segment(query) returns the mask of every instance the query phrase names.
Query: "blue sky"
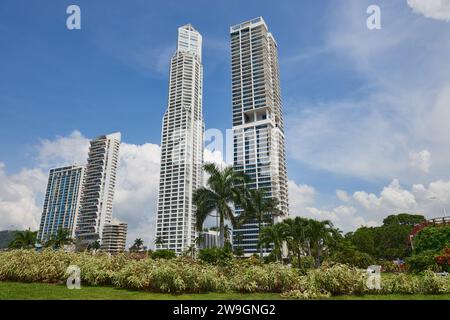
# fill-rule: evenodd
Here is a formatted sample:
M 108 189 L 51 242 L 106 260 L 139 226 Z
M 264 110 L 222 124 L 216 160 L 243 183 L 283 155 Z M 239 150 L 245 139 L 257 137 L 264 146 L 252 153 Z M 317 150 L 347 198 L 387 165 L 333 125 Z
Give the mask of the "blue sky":
M 450 189 L 450 173 L 445 169 L 450 159 L 448 144 L 450 137 L 444 121 L 450 101 L 449 76 L 450 30 L 448 6 L 435 2 L 427 7 L 424 0 L 370 1 L 203 1 L 83 1 L 43 1 L 1 0 L 0 5 L 0 160 L 4 185 L 18 184 L 25 171 L 46 176 L 49 164 L 43 155 L 55 158 L 52 166 L 69 160 L 72 152 L 53 149 L 66 143 L 82 143 L 81 154 L 88 137 L 121 130 L 123 139 L 132 150 L 160 144 L 161 119 L 166 107 L 169 60 L 174 51 L 178 26 L 191 22 L 203 35 L 204 95 L 204 112 L 206 127 L 224 130 L 231 127 L 229 26 L 262 15 L 278 42 L 287 139 L 288 167 L 293 206 L 296 215 L 333 219 L 343 228 L 379 223 L 384 215 L 397 211 L 415 211 L 434 216 L 441 206 L 450 204 L 446 191 Z M 66 30 L 66 9 L 72 3 L 81 7 L 82 30 Z M 368 30 L 366 8 L 371 4 L 380 5 L 382 15 L 382 30 Z M 41 205 L 41 192 L 46 183 L 41 183 L 27 193 L 35 209 Z M 0 197 L 11 211 L 22 208 L 15 200 L 0 192 Z M 443 194 L 440 205 L 425 200 L 431 192 Z M 10 225 L 25 225 L 18 220 L 11 219 Z M 141 207 L 150 206 L 154 195 Z

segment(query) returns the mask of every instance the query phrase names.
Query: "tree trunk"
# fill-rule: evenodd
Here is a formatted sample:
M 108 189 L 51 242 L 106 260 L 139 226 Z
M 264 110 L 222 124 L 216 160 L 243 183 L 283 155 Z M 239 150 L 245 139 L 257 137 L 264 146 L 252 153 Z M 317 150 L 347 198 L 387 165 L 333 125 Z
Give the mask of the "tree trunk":
M 225 241 L 224 240 L 224 223 L 223 214 L 222 216 L 221 214 L 220 219 L 219 236 L 220 248 L 223 248 L 224 246 Z
M 261 221 L 258 221 L 258 240 L 259 240 L 261 236 L 260 232 L 261 234 Z M 262 262 L 263 258 L 263 249 L 261 245 L 260 246 L 260 259 Z

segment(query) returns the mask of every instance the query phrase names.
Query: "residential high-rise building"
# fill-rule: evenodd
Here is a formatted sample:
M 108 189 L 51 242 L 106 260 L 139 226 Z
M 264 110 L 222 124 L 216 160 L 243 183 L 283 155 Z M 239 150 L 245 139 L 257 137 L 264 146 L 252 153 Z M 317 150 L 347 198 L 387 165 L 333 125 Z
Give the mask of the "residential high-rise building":
M 116 180 L 116 172 L 118 167 L 119 157 L 119 152 L 121 137 L 121 133 L 112 133 L 114 134 L 100 136 L 90 142 L 88 158 L 81 202 L 81 207 L 76 230 L 76 236 L 83 243 L 88 244 L 98 240 L 101 243 L 104 226 L 112 220 L 113 203 Z
M 203 161 L 203 145 L 204 127 L 202 111 L 202 84 L 203 80 L 202 53 L 202 36 L 189 24 L 178 28 L 177 50 L 171 60 L 170 71 L 168 106 L 163 118 L 162 127 L 161 150 L 161 164 L 157 213 L 156 236 L 162 238 L 164 243 L 156 245 L 156 249 L 170 249 L 179 254 L 186 250 L 195 241 L 196 233 L 195 207 L 192 199 L 193 191 L 202 185 L 203 173 L 202 167 Z
M 37 237 L 38 242 L 44 243 L 50 239 L 53 235 L 56 235 L 59 229 L 64 229 L 68 231 L 72 238 L 75 236 L 75 228 L 80 207 L 80 201 L 82 190 L 82 186 L 85 169 L 83 166 L 72 165 L 58 168 L 51 169 L 49 175 L 42 213 L 40 225 Z
M 233 135 L 234 143 L 234 168 L 249 175 L 254 181 L 247 186 L 252 189 L 266 188 L 268 197 L 276 197 L 279 201 L 279 207 L 283 215 L 275 219 L 280 220 L 288 215 L 288 198 L 284 127 L 281 100 L 277 44 L 262 17 L 261 17 L 230 27 L 231 43 Z M 233 231 L 233 245 L 243 247 L 245 255 L 258 252 L 257 246 L 258 238 L 258 227 L 256 222 L 243 225 Z M 241 214 L 241 209 L 237 206 L 235 214 Z
M 101 248 L 102 251 L 108 252 L 112 254 L 116 254 L 125 251 L 125 247 L 127 234 L 127 224 L 114 219 L 111 223 L 107 223 L 104 225 L 102 241 Z

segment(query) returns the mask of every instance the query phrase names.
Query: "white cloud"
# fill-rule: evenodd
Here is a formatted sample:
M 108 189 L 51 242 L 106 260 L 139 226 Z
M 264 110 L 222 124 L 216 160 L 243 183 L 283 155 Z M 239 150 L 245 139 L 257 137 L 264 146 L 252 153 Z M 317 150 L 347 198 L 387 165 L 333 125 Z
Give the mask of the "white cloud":
M 294 215 L 302 215 L 302 210 L 306 207 L 314 204 L 316 194 L 316 190 L 312 187 L 308 185 L 297 185 L 294 181 L 290 180 L 288 183 L 289 197 L 290 212 Z
M 346 191 L 342 190 L 336 190 L 336 195 L 339 200 L 345 203 L 349 202 L 350 201 L 350 197 Z
M 312 186 L 306 185 L 297 185 L 294 181 L 290 180 L 288 185 L 289 189 L 289 194 L 290 216 L 300 216 L 318 220 L 330 220 L 336 226 L 343 230 L 347 231 L 352 230 L 362 225 L 372 225 L 377 224 L 373 221 L 367 221 L 361 216 L 359 216 L 357 211 L 353 206 L 339 205 L 331 209 L 321 208 L 314 207 L 317 205 L 316 201 L 317 191 Z M 338 190 L 343 199 L 350 201 L 350 198 L 346 192 L 342 190 Z
M 22 169 L 19 173 L 8 175 L 5 169 L 5 165 L 0 162 L 0 229 L 25 229 L 30 228 L 34 230 L 37 229 L 42 208 L 39 201 L 43 194 L 47 180 L 46 174 L 40 169 Z
M 42 167 L 51 167 L 56 166 L 69 165 L 74 163 L 83 164 L 86 162 L 89 145 L 89 139 L 83 136 L 79 131 L 75 130 L 68 137 L 58 136 L 54 140 L 45 139 L 41 140 L 38 146 L 38 159 Z
M 347 71 L 338 73 L 338 77 L 354 79 L 355 85 L 336 97 L 305 101 L 304 95 L 286 101 L 287 152 L 290 157 L 313 168 L 369 181 L 389 181 L 397 177 L 408 184 L 439 179 L 450 179 L 448 168 L 450 133 L 447 122 L 450 117 L 450 89 L 448 56 L 450 56 L 450 33 L 440 24 L 430 24 L 422 19 L 413 19 L 405 6 L 395 2 L 386 3 L 382 8 L 382 30 L 370 31 L 365 26 L 367 2 L 357 0 L 344 5 L 336 4 L 329 19 L 328 36 L 323 44 L 331 61 L 329 67 L 331 71 L 338 65 Z
M 423 151 L 415 152 L 410 152 L 409 157 L 410 161 L 410 165 L 415 168 L 417 168 L 422 171 L 426 173 L 428 173 L 431 165 L 431 153 L 427 150 L 421 150 Z
M 129 232 L 127 237 L 128 243 L 132 243 L 136 238 L 142 238 L 147 246 L 152 246 L 155 231 L 156 209 L 158 193 L 160 162 L 160 146 L 148 143 L 141 145 L 122 143 L 120 149 L 119 166 L 117 176 L 117 184 L 114 203 L 113 215 L 127 223 Z
M 426 18 L 430 18 L 438 20 L 450 21 L 450 0 L 407 0 L 407 4 L 412 8 L 415 13 L 423 14 Z

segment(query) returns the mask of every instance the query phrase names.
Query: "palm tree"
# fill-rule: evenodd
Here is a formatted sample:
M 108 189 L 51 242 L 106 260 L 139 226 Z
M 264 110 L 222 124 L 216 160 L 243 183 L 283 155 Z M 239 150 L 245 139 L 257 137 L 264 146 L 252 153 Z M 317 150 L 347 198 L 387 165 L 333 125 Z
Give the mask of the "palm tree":
M 309 219 L 304 218 L 300 217 L 296 217 L 295 219 L 287 219 L 283 221 L 284 232 L 286 241 L 289 251 L 297 257 L 299 262 L 302 254 L 306 253 L 311 256 L 310 242 L 308 238 L 309 223 Z
M 88 245 L 88 250 L 93 250 L 95 252 L 100 249 L 101 246 L 99 241 L 97 240 L 93 242 Z
M 269 249 L 272 245 L 272 252 L 275 256 L 278 261 L 282 261 L 282 251 L 283 243 L 285 240 L 285 228 L 282 222 L 276 224 L 261 228 L 258 245 Z
M 203 246 L 201 245 L 204 243 L 205 239 L 205 235 L 203 233 L 199 233 L 197 237 L 195 238 L 194 242 L 197 247 Z
M 216 165 L 212 163 L 204 164 L 204 169 L 209 175 L 207 182 L 207 187 L 201 187 L 194 192 L 193 200 L 196 206 L 196 211 L 197 229 L 201 230 L 204 222 L 208 216 L 214 212 L 218 215 L 219 221 L 219 245 L 223 248 L 225 241 L 225 220 L 229 220 L 234 227 L 236 225 L 236 221 L 232 207 L 232 203 L 239 204 L 245 183 L 250 180 L 244 173 L 235 171 L 231 166 L 221 169 Z
M 311 248 L 311 254 L 314 258 L 315 262 L 315 267 L 318 268 L 321 262 L 321 258 L 328 246 L 332 244 L 334 238 L 336 238 L 339 234 L 339 230 L 335 229 L 331 221 L 327 220 L 323 221 L 319 221 L 311 219 L 310 218 L 308 222 L 307 233 L 307 237 L 309 240 Z
M 28 230 L 15 232 L 15 237 L 13 241 L 9 244 L 9 248 L 16 249 L 29 249 L 34 247 L 36 243 L 37 233 L 32 231 L 29 228 Z
M 253 190 L 248 190 L 245 195 L 242 203 L 243 209 L 243 213 L 239 216 L 240 222 L 251 222 L 256 221 L 258 225 L 258 234 L 260 233 L 262 225 L 265 223 L 273 223 L 273 217 L 283 214 L 278 207 L 279 202 L 278 199 L 272 197 L 268 197 L 267 191 L 263 189 L 255 189 Z M 263 260 L 263 247 L 259 245 L 260 251 L 260 259 Z
M 45 245 L 47 247 L 51 247 L 55 249 L 59 249 L 65 246 L 66 245 L 73 243 L 73 238 L 72 240 L 70 232 L 68 229 L 64 228 L 59 228 L 56 234 L 52 235 Z
M 160 246 L 164 245 L 165 242 L 163 237 L 161 236 L 157 236 L 154 241 L 155 245 L 162 245 Z
M 144 242 L 143 241 L 141 238 L 137 238 L 138 239 L 135 239 L 133 244 L 130 248 L 130 251 L 134 251 L 137 252 L 141 251 L 141 250 L 143 247 Z

